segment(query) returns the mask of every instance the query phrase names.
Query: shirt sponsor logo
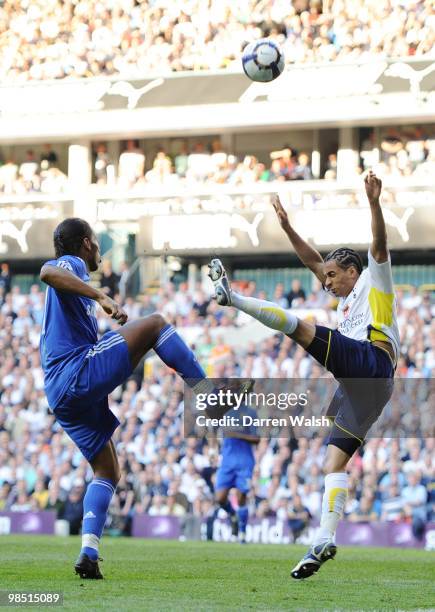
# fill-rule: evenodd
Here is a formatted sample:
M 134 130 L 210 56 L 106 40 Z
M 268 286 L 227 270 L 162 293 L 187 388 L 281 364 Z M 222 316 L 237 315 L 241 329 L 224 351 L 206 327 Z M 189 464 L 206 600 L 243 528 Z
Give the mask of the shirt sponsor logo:
M 339 323 L 338 328 L 340 332 L 345 335 L 362 324 L 364 320 L 364 313 L 359 313 Z

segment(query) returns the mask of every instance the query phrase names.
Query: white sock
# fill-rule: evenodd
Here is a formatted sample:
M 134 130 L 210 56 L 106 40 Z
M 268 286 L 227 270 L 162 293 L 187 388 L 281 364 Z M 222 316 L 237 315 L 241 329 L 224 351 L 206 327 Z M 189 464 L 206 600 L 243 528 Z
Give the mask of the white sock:
M 232 303 L 234 307 L 250 315 L 268 327 L 282 332 L 286 334 L 292 334 L 296 329 L 298 322 L 297 317 L 289 311 L 272 302 L 262 300 L 250 297 L 243 296 L 232 291 L 231 297 Z
M 89 533 L 87 534 L 82 534 L 82 548 L 86 547 L 94 549 L 98 552 L 99 546 L 99 542 L 100 540 L 97 535 Z
M 325 490 L 322 501 L 322 511 L 320 525 L 316 532 L 313 543 L 315 545 L 321 544 L 331 540 L 335 542 L 335 535 L 339 521 L 343 513 L 345 503 L 348 489 L 348 474 L 344 472 L 326 474 L 325 481 Z
M 211 380 L 207 378 L 206 378 L 199 380 L 199 381 L 196 385 L 192 387 L 192 389 L 195 395 L 202 394 L 210 394 L 216 392 L 216 388 L 213 384 Z

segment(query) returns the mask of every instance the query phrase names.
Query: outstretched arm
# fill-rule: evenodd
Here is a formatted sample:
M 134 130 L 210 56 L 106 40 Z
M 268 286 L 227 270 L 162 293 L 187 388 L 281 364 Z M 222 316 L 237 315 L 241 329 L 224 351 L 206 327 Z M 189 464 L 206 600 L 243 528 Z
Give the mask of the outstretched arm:
M 125 323 L 128 317 L 124 310 L 114 301 L 105 294 L 82 280 L 73 273 L 63 268 L 49 264 L 45 264 L 42 268 L 40 274 L 40 280 L 52 287 L 56 290 L 90 298 L 98 302 L 105 312 L 121 324 Z
M 288 237 L 302 263 L 313 272 L 323 285 L 325 279 L 325 275 L 323 269 L 323 259 L 318 251 L 312 247 L 300 237 L 290 224 L 287 213 L 283 207 L 278 195 L 272 196 L 272 204 L 274 208 L 281 226 Z
M 388 259 L 387 235 L 384 218 L 380 204 L 380 196 L 382 188 L 382 181 L 370 170 L 365 179 L 365 187 L 371 210 L 371 226 L 373 239 L 370 248 L 371 254 L 377 263 L 385 263 Z

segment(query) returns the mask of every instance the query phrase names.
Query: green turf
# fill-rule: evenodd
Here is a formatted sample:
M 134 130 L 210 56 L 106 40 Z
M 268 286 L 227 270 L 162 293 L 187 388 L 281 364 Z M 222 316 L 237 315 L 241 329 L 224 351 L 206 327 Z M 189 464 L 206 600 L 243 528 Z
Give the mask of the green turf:
M 73 574 L 72 565 L 80 546 L 78 537 L 65 538 L 38 536 L 0 536 L 0 589 L 40 591 L 64 591 L 64 609 L 88 611 L 97 610 L 137 611 L 142 610 L 374 610 L 411 610 L 435 608 L 435 553 L 413 550 L 340 547 L 336 560 L 328 562 L 317 575 L 308 580 L 299 582 L 289 579 L 289 569 L 298 561 L 305 549 L 299 546 L 271 545 L 246 545 L 198 542 L 172 542 L 121 538 L 104 540 L 101 553 L 104 558 L 102 569 L 106 579 L 102 581 L 83 581 Z

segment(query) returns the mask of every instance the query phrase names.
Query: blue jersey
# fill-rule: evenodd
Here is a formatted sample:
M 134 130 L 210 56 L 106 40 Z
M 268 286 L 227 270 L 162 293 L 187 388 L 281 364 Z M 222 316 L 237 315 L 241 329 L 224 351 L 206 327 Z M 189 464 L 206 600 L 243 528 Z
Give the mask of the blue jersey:
M 216 475 L 216 491 L 230 489 L 234 487 L 243 493 L 247 494 L 250 490 L 253 471 L 255 464 L 255 459 L 253 449 L 253 444 L 243 439 L 235 437 L 225 437 L 225 432 L 230 432 L 235 435 L 238 433 L 256 436 L 257 432 L 256 427 L 252 425 L 243 425 L 243 415 L 256 416 L 255 412 L 245 407 L 240 408 L 242 409 L 229 411 L 225 416 L 232 417 L 239 420 L 239 426 L 225 428 L 224 433 L 224 438 L 221 450 L 222 456 L 221 464 Z
M 42 326 L 40 344 L 41 362 L 44 373 L 45 390 L 50 407 L 55 408 L 63 398 L 70 383 L 72 376 L 77 373 L 86 356 L 88 346 L 96 343 L 98 338 L 97 334 L 96 303 L 92 299 L 61 291 L 48 287 L 46 295 L 44 316 Z M 85 282 L 89 281 L 89 275 L 85 263 L 81 258 L 70 255 L 64 255 L 57 259 L 46 262 L 47 264 L 63 268 L 73 273 Z
M 235 437 L 225 437 L 225 432 L 221 450 L 222 456 L 222 464 L 251 464 L 255 463 L 253 444 L 246 440 Z M 226 413 L 226 417 L 233 417 L 239 420 L 240 424 L 238 427 L 230 428 L 225 428 L 226 431 L 230 431 L 235 434 L 239 431 L 243 434 L 257 436 L 257 428 L 253 425 L 242 425 L 242 417 L 247 415 L 255 418 L 257 416 L 254 411 L 245 407 L 238 410 L 232 410 Z

